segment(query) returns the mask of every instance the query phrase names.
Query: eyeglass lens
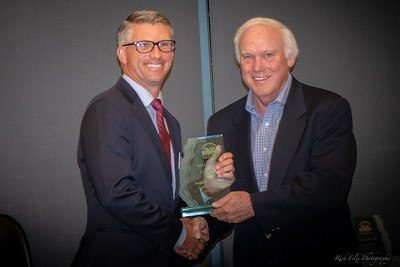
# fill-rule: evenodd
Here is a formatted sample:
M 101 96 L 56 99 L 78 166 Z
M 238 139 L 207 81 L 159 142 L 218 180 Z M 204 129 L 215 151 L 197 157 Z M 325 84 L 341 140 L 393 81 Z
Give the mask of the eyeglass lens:
M 156 42 L 148 41 L 139 41 L 135 42 L 135 45 L 138 52 L 145 53 L 151 52 L 154 48 L 155 45 L 157 45 L 160 51 L 165 52 L 169 52 L 174 51 L 175 47 L 174 41 L 170 40 L 165 40 L 163 41 Z

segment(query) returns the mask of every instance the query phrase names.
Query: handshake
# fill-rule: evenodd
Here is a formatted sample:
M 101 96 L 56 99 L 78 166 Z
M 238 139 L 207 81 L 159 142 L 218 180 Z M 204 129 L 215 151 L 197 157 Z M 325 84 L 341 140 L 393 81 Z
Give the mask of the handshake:
M 203 217 L 196 217 L 191 219 L 189 218 L 180 218 L 186 231 L 186 237 L 183 243 L 180 247 L 174 247 L 175 252 L 183 257 L 190 259 L 188 260 L 193 260 L 197 258 L 204 248 L 206 244 L 209 239 L 209 230 L 207 222 Z
M 235 181 L 234 172 L 233 154 L 229 152 L 224 153 L 220 156 L 222 149 L 220 145 L 218 145 L 212 156 L 207 160 L 203 175 L 204 184 L 208 192 L 213 193 L 220 191 L 224 188 L 228 187 Z M 186 217 L 180 219 L 182 222 L 186 232 L 186 238 L 180 246 L 174 248 L 175 252 L 181 256 L 192 260 L 197 259 L 199 254 L 201 253 L 209 240 L 209 227 L 206 220 L 202 217 L 198 217 L 190 218 Z M 183 197 L 182 196 L 192 195 L 187 190 L 183 192 L 182 188 L 187 188 L 187 184 L 181 185 L 180 196 L 188 203 L 190 202 L 196 204 L 200 203 L 204 200 L 197 201 L 188 201 L 192 199 Z M 223 218 L 224 213 L 218 215 Z M 181 174 L 181 177 L 186 176 Z

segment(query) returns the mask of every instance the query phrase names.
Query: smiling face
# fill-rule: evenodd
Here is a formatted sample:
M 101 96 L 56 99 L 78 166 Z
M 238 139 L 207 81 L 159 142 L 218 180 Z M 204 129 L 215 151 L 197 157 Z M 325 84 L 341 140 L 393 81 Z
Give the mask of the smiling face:
M 171 68 L 174 56 L 174 52 L 161 52 L 156 45 L 150 53 L 139 53 L 134 45 L 124 47 L 120 45 L 117 49 L 117 55 L 120 62 L 123 73 L 131 78 L 146 89 L 155 97 L 157 97 L 160 90 L 168 73 Z M 163 40 L 172 40 L 173 38 L 172 34 L 168 27 L 161 23 L 150 24 L 144 23 L 130 25 L 131 36 L 127 39 L 127 43 L 138 41 L 150 41 L 157 42 Z
M 265 25 L 254 25 L 246 29 L 241 36 L 239 41 L 240 67 L 243 80 L 255 96 L 254 103 L 260 114 L 264 114 L 265 106 L 275 100 L 284 86 L 295 60 L 292 58 L 286 59 L 284 51 L 284 45 L 282 35 L 279 29 Z

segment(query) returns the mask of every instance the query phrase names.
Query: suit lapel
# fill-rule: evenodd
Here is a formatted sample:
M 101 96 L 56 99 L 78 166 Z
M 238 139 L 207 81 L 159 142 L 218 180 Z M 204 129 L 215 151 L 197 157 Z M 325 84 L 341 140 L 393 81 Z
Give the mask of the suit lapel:
M 234 156 L 235 162 L 236 170 L 243 183 L 243 186 L 250 192 L 258 192 L 255 177 L 253 169 L 251 149 L 251 136 L 250 117 L 244 106 L 240 106 L 240 115 L 235 117 L 234 121 L 235 129 L 231 132 L 230 137 L 231 150 Z
M 168 127 L 173 148 L 173 149 L 175 153 L 180 152 L 179 143 L 180 145 L 180 135 L 178 129 L 176 129 L 173 116 L 165 109 L 164 110 L 164 116 L 166 120 Z
M 168 165 L 164 150 L 158 134 L 156 129 L 146 109 L 137 94 L 123 78 L 119 78 L 121 79 L 117 82 L 117 86 L 123 94 L 132 105 L 134 115 L 140 124 L 141 124 L 154 146 L 162 164 L 164 171 L 169 180 L 172 181 L 171 173 L 169 169 L 168 170 Z
M 176 176 L 175 183 L 176 187 L 174 188 L 178 189 L 179 188 L 178 183 L 179 185 L 179 179 L 178 160 L 179 152 L 181 152 L 181 136 L 180 132 L 179 125 L 177 125 L 176 120 L 165 108 L 164 110 L 164 114 L 168 127 L 169 131 L 174 154 L 173 154 L 175 166 L 173 166 L 175 169 L 175 178 Z M 178 190 L 176 190 L 175 195 L 175 199 L 177 199 Z
M 275 141 L 271 160 L 268 187 L 278 187 L 280 186 L 287 171 L 290 162 L 295 152 L 295 150 L 301 137 L 306 123 L 303 114 L 306 113 L 306 108 L 300 83 L 293 78 L 291 87 L 283 113 Z

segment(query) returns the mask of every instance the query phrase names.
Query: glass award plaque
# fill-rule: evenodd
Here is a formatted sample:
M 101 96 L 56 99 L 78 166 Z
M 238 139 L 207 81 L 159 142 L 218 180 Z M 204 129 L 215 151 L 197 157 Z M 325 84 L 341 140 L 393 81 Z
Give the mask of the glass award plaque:
M 224 147 L 222 135 L 207 136 L 194 138 L 189 138 L 187 142 L 184 146 L 184 156 L 180 163 L 180 181 L 179 194 L 182 199 L 186 202 L 188 206 L 181 209 L 182 217 L 188 217 L 202 215 L 211 213 L 212 209 L 212 203 L 225 195 L 230 191 L 227 180 L 222 178 L 218 178 L 215 172 L 215 166 L 219 156 L 224 152 Z
M 378 215 L 374 215 L 369 217 L 364 217 L 354 218 L 353 221 L 358 239 L 361 252 L 366 255 L 373 256 L 385 256 L 391 253 L 391 242 L 387 232 L 384 227 L 382 218 Z

